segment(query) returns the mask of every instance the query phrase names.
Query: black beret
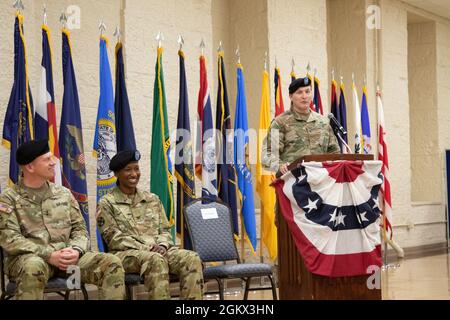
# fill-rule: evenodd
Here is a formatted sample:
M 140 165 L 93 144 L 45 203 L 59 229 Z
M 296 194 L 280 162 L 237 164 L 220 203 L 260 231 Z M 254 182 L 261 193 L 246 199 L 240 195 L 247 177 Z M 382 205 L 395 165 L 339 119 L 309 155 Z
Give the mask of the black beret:
M 298 90 L 299 88 L 304 87 L 310 86 L 312 85 L 311 80 L 307 77 L 303 77 L 305 78 L 298 78 L 291 82 L 290 86 L 289 87 L 289 94 L 292 94 Z
M 125 151 L 121 151 L 116 154 L 111 160 L 109 165 L 109 169 L 115 172 L 119 171 L 129 164 L 130 162 L 134 162 L 139 161 L 141 156 L 138 150 L 129 150 Z
M 47 153 L 50 152 L 48 141 L 46 138 L 41 140 L 33 140 L 22 144 L 16 151 L 16 160 L 19 165 L 26 165 L 30 163 L 38 157 Z

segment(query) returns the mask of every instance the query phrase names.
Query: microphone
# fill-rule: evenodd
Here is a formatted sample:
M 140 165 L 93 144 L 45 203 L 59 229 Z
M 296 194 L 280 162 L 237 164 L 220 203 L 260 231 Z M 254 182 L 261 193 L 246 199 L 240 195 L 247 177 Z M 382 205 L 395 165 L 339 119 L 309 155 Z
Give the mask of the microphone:
M 330 119 L 330 123 L 332 123 L 334 127 L 335 128 L 339 130 L 344 136 L 345 134 L 346 136 L 347 132 L 344 128 L 335 117 L 333 114 L 334 113 L 329 113 L 327 117 Z

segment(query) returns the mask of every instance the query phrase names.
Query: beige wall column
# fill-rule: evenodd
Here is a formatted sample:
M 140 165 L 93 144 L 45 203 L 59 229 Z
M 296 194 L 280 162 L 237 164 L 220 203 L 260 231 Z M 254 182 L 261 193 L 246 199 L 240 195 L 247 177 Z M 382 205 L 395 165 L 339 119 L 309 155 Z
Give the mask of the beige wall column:
M 446 227 L 441 217 L 445 211 L 442 203 L 442 199 L 438 202 L 412 203 L 411 194 L 412 194 L 411 150 L 410 120 L 413 116 L 410 107 L 410 97 L 408 91 L 408 30 L 407 21 L 408 8 L 399 2 L 392 0 L 380 0 L 382 13 L 381 48 L 381 56 L 382 70 L 381 81 L 386 124 L 388 131 L 387 141 L 389 150 L 392 196 L 394 215 L 394 231 L 397 242 L 404 247 L 416 246 L 434 243 L 445 242 Z
M 411 178 L 412 192 L 411 197 L 413 202 L 434 201 L 440 201 L 442 197 L 441 190 L 442 183 L 440 173 L 441 162 L 438 147 L 437 103 L 436 50 L 436 27 L 433 21 L 408 24 L 408 68 L 410 115 L 411 155 L 411 164 L 412 174 Z
M 365 76 L 370 80 L 367 75 L 368 64 L 367 60 L 366 39 L 366 17 L 365 15 L 366 5 L 365 1 L 353 0 L 327 0 L 328 16 L 328 48 L 329 66 L 328 70 L 329 74 L 335 69 L 335 79 L 338 84 L 338 95 L 339 93 L 340 76 L 343 76 L 347 109 L 347 124 L 349 145 L 353 150 L 354 146 L 354 136 L 355 132 L 354 115 L 355 110 L 352 101 L 352 73 L 354 73 L 356 86 L 359 99 L 359 104 L 361 104 L 363 80 Z M 373 104 L 369 104 L 369 109 L 370 116 L 374 115 L 373 110 Z M 370 91 L 375 90 L 371 82 L 369 82 Z M 373 117 L 371 119 L 373 123 Z

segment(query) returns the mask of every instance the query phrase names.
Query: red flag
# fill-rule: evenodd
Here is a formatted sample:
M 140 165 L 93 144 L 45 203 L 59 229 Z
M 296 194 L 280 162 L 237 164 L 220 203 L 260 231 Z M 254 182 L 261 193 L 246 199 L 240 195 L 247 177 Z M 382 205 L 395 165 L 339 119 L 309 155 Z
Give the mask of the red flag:
M 320 114 L 323 115 L 323 109 L 320 92 L 319 88 L 320 82 L 318 78 L 316 77 L 314 77 L 314 99 L 313 99 L 315 107 L 315 111 Z
M 195 161 L 195 171 L 197 176 L 202 179 L 202 197 L 217 197 L 217 172 L 216 157 L 215 138 L 213 128 L 210 94 L 207 78 L 207 76 L 205 57 L 201 54 L 200 59 L 200 87 L 198 96 L 197 123 L 197 139 Z
M 58 185 L 62 185 L 61 170 L 60 155 L 58 141 L 56 118 L 56 111 L 54 93 L 54 88 L 52 66 L 52 53 L 49 28 L 44 24 L 42 27 L 42 50 L 41 73 L 41 80 L 35 117 L 35 133 L 36 139 L 48 139 L 50 150 L 56 158 L 55 175 L 53 179 L 50 179 Z
M 384 235 L 392 239 L 392 212 L 391 191 L 389 179 L 389 163 L 388 158 L 387 145 L 385 140 L 386 130 L 385 132 L 384 113 L 382 103 L 380 90 L 377 90 L 376 97 L 377 95 L 378 119 L 379 142 L 378 153 L 378 160 L 382 161 L 382 173 L 384 178 L 380 189 L 378 202 L 383 215 L 383 223 Z
M 276 67 L 275 70 L 274 80 L 275 84 L 275 117 L 283 113 L 284 111 L 284 105 L 282 95 L 281 79 L 279 67 Z
M 315 99 L 311 100 L 310 105 L 310 109 L 314 111 L 316 111 L 316 109 L 314 104 L 314 100 Z M 309 79 L 309 80 L 311 84 L 313 80 L 310 74 L 309 73 L 308 71 L 307 76 Z

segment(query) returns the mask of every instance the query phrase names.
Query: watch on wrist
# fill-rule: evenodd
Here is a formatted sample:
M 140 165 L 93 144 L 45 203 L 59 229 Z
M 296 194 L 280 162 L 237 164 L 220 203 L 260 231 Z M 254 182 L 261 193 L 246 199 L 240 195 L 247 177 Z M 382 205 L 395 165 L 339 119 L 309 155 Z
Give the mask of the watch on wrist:
M 83 252 L 81 248 L 77 247 L 72 247 L 73 249 L 79 252 L 79 257 L 81 258 L 83 254 Z

